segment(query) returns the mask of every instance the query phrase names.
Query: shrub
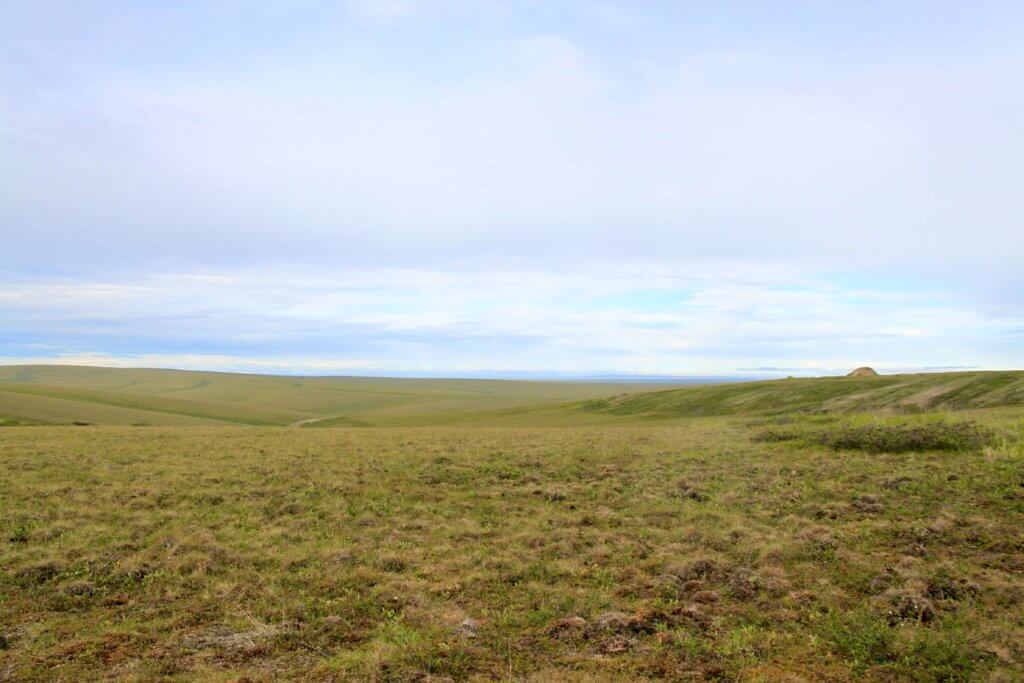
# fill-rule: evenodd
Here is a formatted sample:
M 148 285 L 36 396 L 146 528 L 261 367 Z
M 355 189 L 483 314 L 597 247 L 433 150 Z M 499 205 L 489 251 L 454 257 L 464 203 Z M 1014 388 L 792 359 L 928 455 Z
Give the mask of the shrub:
M 966 681 L 984 679 L 980 675 L 993 655 L 963 636 L 970 626 L 965 622 L 959 621 L 954 617 L 938 628 L 919 628 L 908 631 L 908 641 L 903 648 L 899 669 L 908 678 L 924 681 Z
M 820 626 L 822 634 L 831 645 L 833 650 L 849 659 L 856 670 L 861 672 L 870 667 L 894 661 L 897 655 L 894 648 L 892 629 L 882 620 L 866 612 L 844 612 L 833 611 L 826 615 Z
M 912 451 L 943 450 L 963 451 L 980 448 L 990 443 L 994 437 L 992 430 L 969 421 L 952 422 L 937 421 L 913 424 L 909 423 L 857 425 L 839 426 L 819 434 L 819 443 L 835 449 L 858 449 L 876 453 L 888 452 L 893 453 Z
M 25 522 L 19 522 L 14 524 L 9 535 L 8 539 L 10 543 L 27 543 L 30 538 L 30 533 L 29 528 Z
M 752 441 L 758 443 L 776 443 L 788 441 L 794 441 L 800 439 L 804 434 L 791 430 L 782 430 L 769 427 L 758 432 L 751 436 Z

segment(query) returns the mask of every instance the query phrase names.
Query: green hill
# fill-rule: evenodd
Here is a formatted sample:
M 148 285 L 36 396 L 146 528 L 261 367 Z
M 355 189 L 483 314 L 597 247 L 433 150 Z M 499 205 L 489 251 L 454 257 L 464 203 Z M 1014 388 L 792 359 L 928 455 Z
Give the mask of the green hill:
M 869 377 L 843 377 L 803 378 L 700 386 L 622 395 L 581 403 L 581 409 L 593 413 L 622 416 L 660 418 L 748 414 L 753 415 L 768 415 L 788 413 L 840 413 L 885 410 L 903 412 L 930 410 L 953 410 L 1024 405 L 1024 371 L 910 374 Z
M 570 382 L 339 377 L 302 377 L 149 369 L 43 366 L 0 366 L 0 423 L 49 424 L 86 423 L 171 425 L 224 423 L 257 425 L 338 426 L 409 423 L 424 424 L 471 420 L 477 415 L 583 400 L 626 391 L 637 391 L 650 385 Z
M 316 427 L 348 426 L 455 425 L 555 426 L 703 416 L 833 412 L 950 410 L 1024 405 L 1024 372 L 973 372 L 854 377 L 833 377 L 686 386 L 650 391 L 650 384 L 484 380 L 335 377 L 295 377 L 150 369 L 123 369 L 65 366 L 1 366 L 0 371 L 0 424 L 113 424 L 194 425 L 227 424 Z

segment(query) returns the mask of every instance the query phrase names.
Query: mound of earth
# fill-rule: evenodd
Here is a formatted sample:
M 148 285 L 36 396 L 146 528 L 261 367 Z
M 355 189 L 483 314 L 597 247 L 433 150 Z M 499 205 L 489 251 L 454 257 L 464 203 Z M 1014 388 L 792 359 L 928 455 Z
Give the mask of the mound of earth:
M 878 376 L 878 374 L 874 369 L 870 367 L 865 366 L 863 367 L 859 367 L 848 373 L 847 377 L 854 377 L 869 376 L 871 377 Z

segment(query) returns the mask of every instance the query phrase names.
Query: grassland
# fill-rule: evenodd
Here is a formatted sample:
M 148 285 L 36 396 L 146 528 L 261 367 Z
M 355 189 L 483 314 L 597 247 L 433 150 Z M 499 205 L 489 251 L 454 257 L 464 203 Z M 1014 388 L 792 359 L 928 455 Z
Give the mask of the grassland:
M 747 414 L 777 415 L 791 413 L 846 413 L 885 410 L 891 412 L 918 412 L 1008 406 L 1024 406 L 1024 372 L 1003 371 L 911 374 L 868 377 L 795 378 L 766 382 L 751 382 L 680 388 L 629 394 L 589 401 L 583 407 L 594 412 L 637 417 L 660 418 Z
M 576 426 L 723 415 L 827 414 L 865 412 L 915 413 L 931 411 L 1024 406 L 1024 372 L 966 372 L 848 378 L 844 377 L 814 378 L 657 388 L 651 384 L 327 377 L 291 377 L 147 369 L 92 368 L 67 366 L 0 366 L 0 424 L 231 425 L 325 427 L 387 426 Z
M 784 407 L 751 401 L 744 415 L 735 410 L 736 385 L 641 393 L 597 403 L 589 396 L 558 396 L 554 405 L 522 395 L 498 406 L 464 405 L 435 413 L 413 400 L 410 419 L 440 420 L 427 426 L 286 429 L 270 426 L 20 426 L 0 429 L 0 681 L 512 680 L 968 680 L 1013 681 L 1024 679 L 1024 413 L 1009 382 L 995 382 L 956 412 L 903 402 L 907 389 L 868 411 L 829 401 L 899 386 L 885 378 L 862 380 L 857 392 L 836 392 L 845 379 L 748 384 L 745 394 L 779 386 L 820 398 Z M 63 391 L 128 393 L 124 387 L 83 383 Z M 694 391 L 707 393 L 706 417 L 691 417 L 691 402 Z M 292 407 L 267 400 L 262 405 L 288 414 Z
M 356 426 L 464 422 L 494 415 L 625 392 L 648 390 L 651 385 L 622 383 L 420 379 L 340 377 L 292 377 L 151 369 L 98 368 L 67 366 L 0 366 L 0 421 L 23 424 L 69 424 L 178 425 L 241 424 L 271 426 Z

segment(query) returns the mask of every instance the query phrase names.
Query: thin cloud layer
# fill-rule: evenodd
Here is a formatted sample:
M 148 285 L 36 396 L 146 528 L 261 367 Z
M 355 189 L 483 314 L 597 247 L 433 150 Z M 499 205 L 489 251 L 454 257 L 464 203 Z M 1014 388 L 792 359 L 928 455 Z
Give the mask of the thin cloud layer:
M 154 276 L 122 282 L 36 281 L 6 288 L 0 301 L 7 337 L 0 351 L 7 361 L 37 362 L 48 357 L 103 364 L 115 358 L 180 367 L 320 371 L 459 373 L 505 374 L 544 371 L 588 375 L 611 372 L 642 374 L 751 374 L 750 369 L 786 362 L 787 372 L 811 372 L 870 361 L 883 368 L 935 366 L 950 356 L 989 367 L 1012 367 L 1024 318 L 987 317 L 946 291 L 903 293 L 839 287 L 828 282 L 766 276 L 742 279 L 698 273 L 688 276 L 634 272 L 556 275 L 542 272 L 484 273 L 372 270 L 342 274 L 250 271 Z
M 850 365 L 1013 367 L 1022 360 L 1021 195 L 1014 179 L 1024 148 L 1024 57 L 1017 40 L 1024 13 L 1013 4 L 930 8 L 927 21 L 912 8 L 731 5 L 731 11 L 666 4 L 363 2 L 163 6 L 44 3 L 0 8 L 0 37 L 8 47 L 0 61 L 0 219 L 6 255 L 0 266 L 0 356 L 10 359 L 84 358 L 285 370 L 726 373 L 752 367 L 841 368 Z

